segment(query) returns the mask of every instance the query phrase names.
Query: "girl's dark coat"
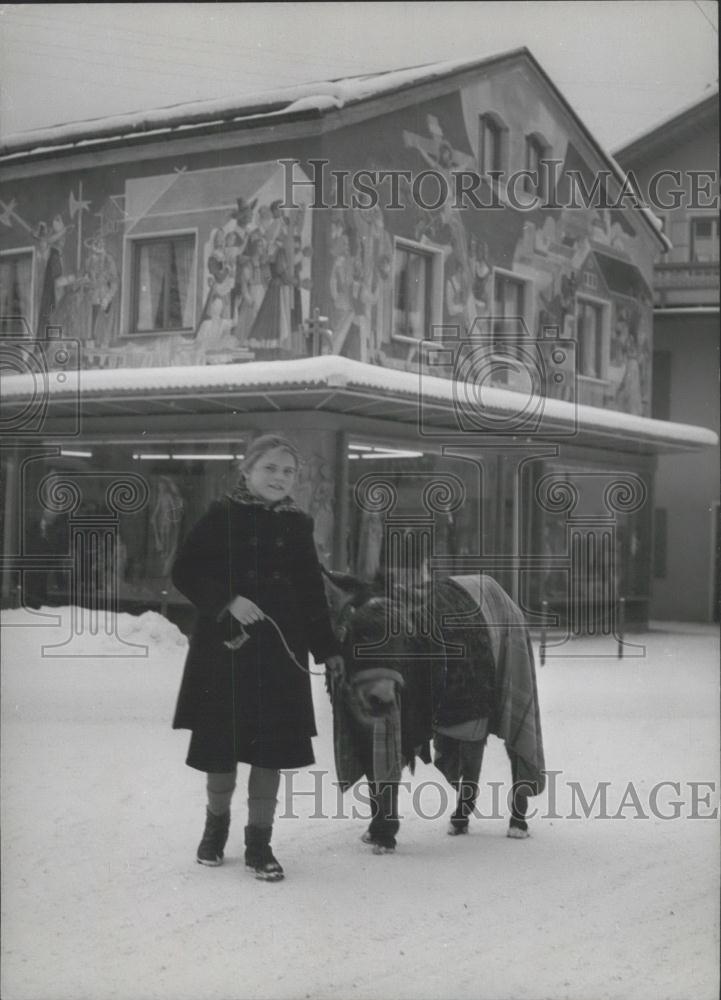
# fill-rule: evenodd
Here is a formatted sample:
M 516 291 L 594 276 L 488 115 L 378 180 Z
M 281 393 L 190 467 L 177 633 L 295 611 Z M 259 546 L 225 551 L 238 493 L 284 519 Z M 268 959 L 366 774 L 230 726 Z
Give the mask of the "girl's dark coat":
M 266 621 L 245 627 L 250 637 L 238 651 L 227 650 L 223 641 L 238 635 L 241 626 L 225 609 L 236 594 L 250 599 L 276 621 L 298 662 L 307 667 L 309 649 L 319 663 L 339 650 L 331 628 L 324 586 L 313 537 L 313 520 L 298 509 L 274 509 L 227 498 L 213 503 L 182 544 L 173 567 L 173 583 L 195 606 L 198 613 L 179 692 L 173 728 L 194 730 L 187 764 L 205 771 L 231 771 L 238 759 L 258 763 L 249 747 L 272 744 L 293 745 L 316 734 L 309 673 L 291 662 L 274 628 Z M 294 767 L 299 762 L 290 760 L 274 766 Z

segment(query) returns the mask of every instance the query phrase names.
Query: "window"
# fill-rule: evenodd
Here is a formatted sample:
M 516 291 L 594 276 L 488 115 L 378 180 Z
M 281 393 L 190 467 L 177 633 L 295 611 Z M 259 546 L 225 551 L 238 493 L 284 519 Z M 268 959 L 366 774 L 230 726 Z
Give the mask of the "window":
M 32 273 L 33 251 L 7 253 L 0 255 L 0 334 L 19 335 L 32 329 Z
M 578 347 L 578 370 L 580 375 L 601 379 L 604 375 L 604 310 L 603 305 L 578 297 L 576 307 L 576 332 Z
M 432 322 L 431 305 L 434 253 L 425 252 L 405 244 L 397 243 L 394 252 L 394 285 L 393 336 L 415 339 L 422 339 L 430 336 L 430 327 Z
M 139 333 L 191 329 L 193 325 L 193 285 L 195 241 L 193 235 L 182 235 L 135 242 L 133 248 L 134 260 L 133 273 L 134 287 L 132 332 Z
M 549 158 L 550 148 L 543 138 L 537 134 L 526 136 L 526 169 L 532 173 L 534 177 L 526 176 L 525 190 L 541 199 L 546 199 L 550 180 L 548 166 L 545 161 Z
M 493 172 L 500 173 L 503 168 L 503 127 L 495 117 L 489 114 L 479 116 L 479 130 L 478 159 L 479 169 L 482 174 L 489 174 Z
M 691 261 L 697 263 L 719 262 L 719 237 L 718 218 L 691 218 Z
M 526 290 L 524 281 L 506 274 L 496 272 L 494 279 L 494 300 L 493 323 L 494 347 L 500 353 L 508 353 L 509 335 L 514 335 L 514 339 L 520 336 L 522 329 L 521 321 L 525 314 L 525 300 Z

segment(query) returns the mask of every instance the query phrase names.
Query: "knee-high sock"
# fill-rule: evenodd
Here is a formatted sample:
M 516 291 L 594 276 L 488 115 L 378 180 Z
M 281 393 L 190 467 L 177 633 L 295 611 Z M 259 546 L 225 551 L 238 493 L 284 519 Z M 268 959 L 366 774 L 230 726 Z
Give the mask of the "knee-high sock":
M 208 810 L 215 815 L 225 815 L 229 810 L 232 797 L 236 784 L 236 771 L 230 772 L 208 772 L 207 779 Z
M 277 795 L 280 779 L 280 774 L 279 770 L 264 768 L 253 765 L 250 771 L 248 787 L 248 825 L 266 827 L 272 826 L 277 802 Z

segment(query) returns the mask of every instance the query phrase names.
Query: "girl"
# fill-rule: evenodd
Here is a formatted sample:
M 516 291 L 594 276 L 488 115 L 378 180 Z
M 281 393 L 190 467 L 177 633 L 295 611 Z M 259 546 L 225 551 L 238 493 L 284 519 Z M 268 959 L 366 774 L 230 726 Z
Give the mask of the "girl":
M 298 508 L 290 496 L 297 476 L 299 457 L 294 445 L 278 435 L 264 435 L 255 440 L 247 451 L 239 484 L 225 499 L 214 502 L 181 547 L 173 567 L 173 583 L 196 606 L 198 616 L 185 666 L 173 726 L 193 730 L 186 764 L 207 773 L 206 825 L 196 858 L 200 864 L 221 865 L 230 822 L 230 801 L 235 786 L 237 761 L 251 764 L 248 788 L 248 824 L 245 829 L 245 863 L 261 880 L 278 881 L 285 874 L 269 848 L 281 769 L 305 767 L 315 762 L 310 739 L 316 732 L 307 661 L 309 650 L 332 671 L 343 669 L 332 629 L 320 567 L 314 543 L 312 519 Z

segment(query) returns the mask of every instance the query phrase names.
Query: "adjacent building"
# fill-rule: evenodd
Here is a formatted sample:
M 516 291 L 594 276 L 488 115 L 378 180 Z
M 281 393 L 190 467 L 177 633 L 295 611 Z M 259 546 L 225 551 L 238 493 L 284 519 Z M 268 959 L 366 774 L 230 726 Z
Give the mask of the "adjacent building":
M 641 189 L 647 191 L 656 176 L 658 213 L 673 246 L 656 260 L 654 272 L 652 415 L 660 419 L 700 424 L 719 431 L 719 217 L 718 208 L 719 106 L 717 90 L 642 135 L 615 154 L 620 164 L 634 175 Z M 656 477 L 652 572 L 651 613 L 654 618 L 699 621 L 718 620 L 721 535 L 719 520 L 719 454 L 714 452 L 660 457 Z

